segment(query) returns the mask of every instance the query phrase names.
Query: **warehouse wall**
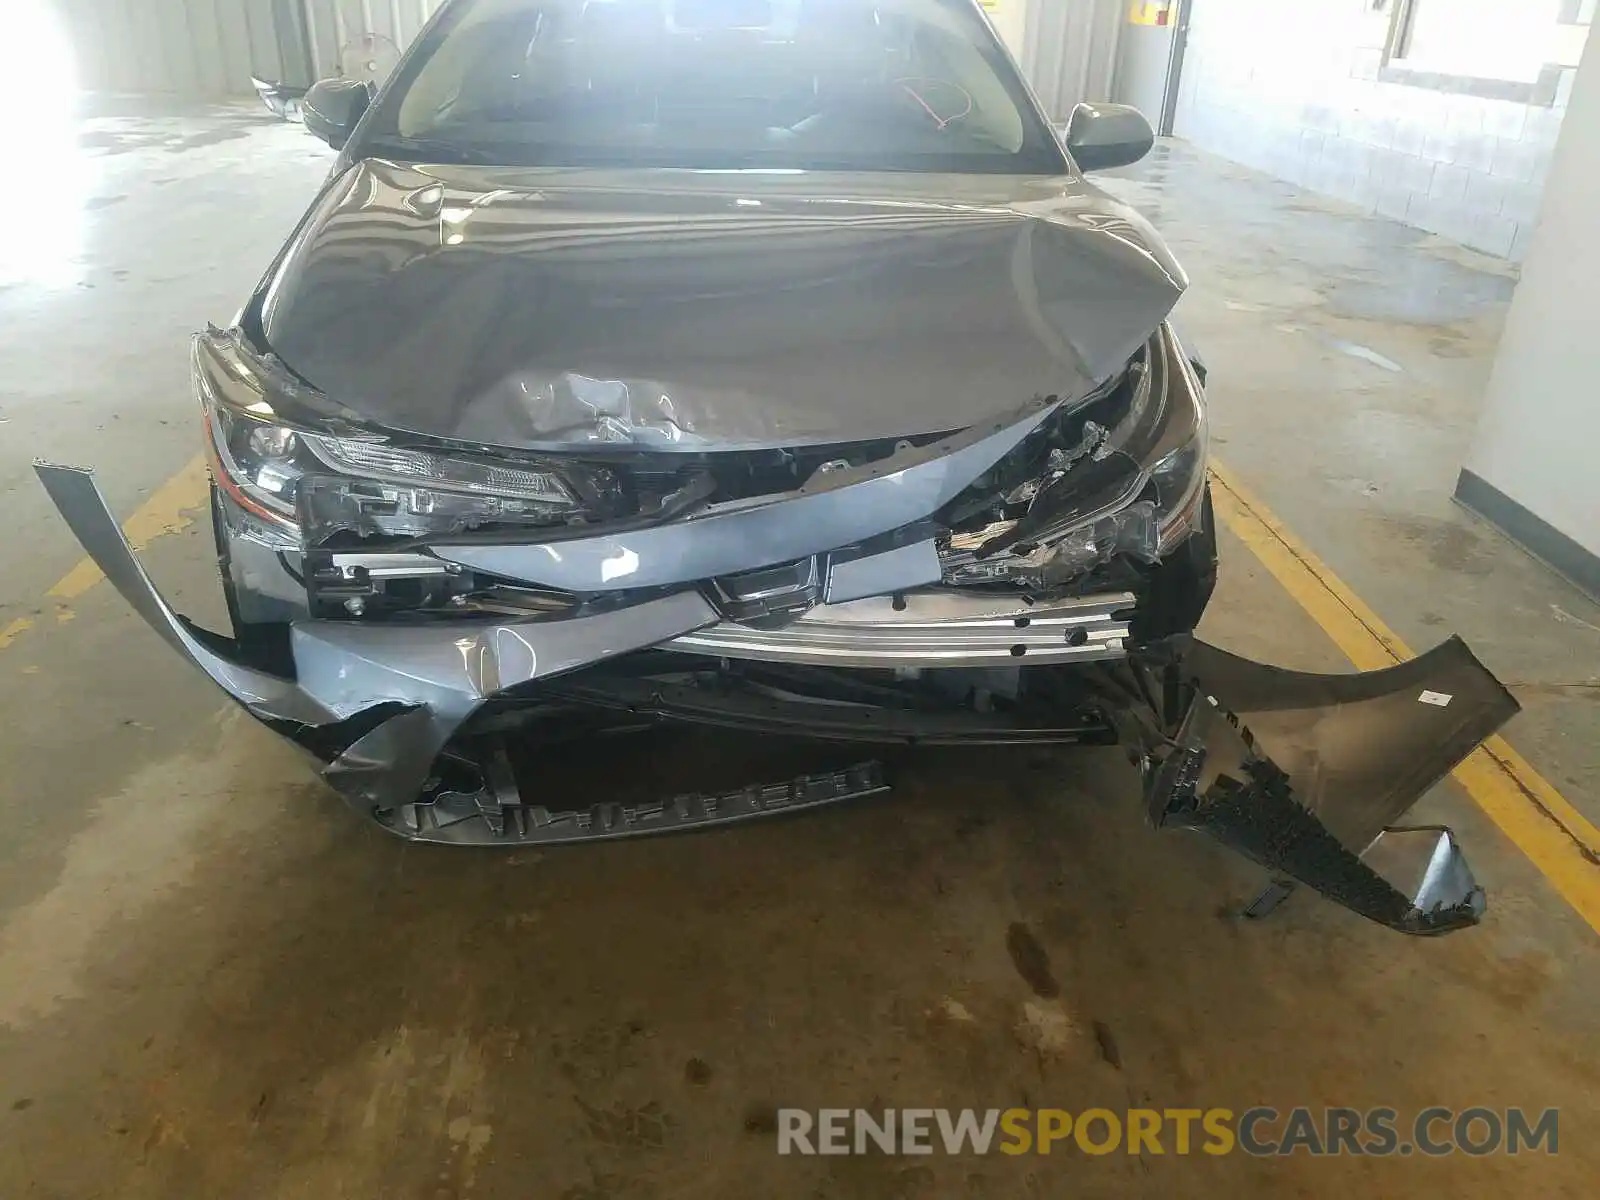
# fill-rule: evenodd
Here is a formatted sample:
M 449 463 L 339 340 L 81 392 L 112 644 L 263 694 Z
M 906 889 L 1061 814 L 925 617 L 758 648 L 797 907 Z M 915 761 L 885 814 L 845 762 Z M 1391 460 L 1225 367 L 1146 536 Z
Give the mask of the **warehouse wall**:
M 1373 10 L 1372 0 L 1195 0 L 1174 133 L 1210 151 L 1500 257 L 1524 258 L 1537 216 L 1540 195 L 1571 88 L 1573 69 L 1563 71 L 1549 104 L 1527 104 L 1380 80 L 1390 12 Z M 1593 0 L 1565 0 L 1562 17 L 1572 24 L 1590 22 Z
M 55 11 L 75 57 L 77 85 L 88 91 L 177 94 L 205 99 L 251 94 L 250 75 L 304 86 L 321 77 L 365 75 L 381 79 L 443 0 L 0 0 L 0 4 L 42 5 Z M 1022 64 L 1052 116 L 1063 119 L 1080 99 L 1109 99 L 1123 0 L 987 0 L 986 6 L 997 29 Z
M 1124 0 L 980 0 L 994 25 L 1052 118 L 1062 122 L 1080 100 L 1108 99 L 1114 62 L 1115 39 Z
M 1003 4 L 1022 3 L 1019 23 L 1015 14 L 1010 19 L 1021 26 L 1022 51 L 1018 56 L 1025 73 L 1052 121 L 1064 121 L 1079 101 L 1109 101 L 1116 62 L 1119 32 L 1127 10 L 1126 0 L 1000 0 Z
M 1600 598 L 1600 471 L 1596 467 L 1596 447 L 1600 445 L 1600 403 L 1595 402 L 1595 314 L 1600 311 L 1600 230 L 1595 197 L 1600 194 L 1600 55 L 1590 54 L 1581 66 L 1547 183 L 1542 215 L 1508 313 L 1476 439 L 1457 488 L 1457 497 L 1507 531 L 1513 537 Z
M 251 72 L 280 72 L 284 59 L 273 17 L 274 0 L 43 0 L 53 7 L 72 51 L 78 87 L 90 91 L 169 93 L 208 98 L 251 93 Z M 4 0 L 5 4 L 38 3 L 42 0 Z
M 366 74 L 380 79 L 442 0 L 0 0 L 0 10 L 7 4 L 48 4 L 54 9 L 73 51 L 78 86 L 87 91 L 176 94 L 200 99 L 252 94 L 251 75 L 303 85 L 322 77 Z
M 381 81 L 388 68 L 424 25 L 443 0 L 304 0 L 316 77 L 369 76 Z

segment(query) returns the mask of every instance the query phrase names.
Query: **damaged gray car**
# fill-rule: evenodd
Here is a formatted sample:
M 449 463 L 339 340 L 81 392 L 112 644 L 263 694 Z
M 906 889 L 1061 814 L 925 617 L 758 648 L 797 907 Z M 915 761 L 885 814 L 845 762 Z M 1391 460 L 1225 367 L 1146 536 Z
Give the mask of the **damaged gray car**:
M 1478 921 L 1485 902 L 1448 829 L 1395 827 L 1416 800 L 1516 710 L 1515 701 L 1457 640 L 1389 671 L 1322 677 L 1255 665 L 1193 639 L 1216 580 L 1203 371 L 1168 321 L 1186 279 L 1149 223 L 1087 182 L 1082 172 L 1137 161 L 1153 144 L 1149 125 L 1131 108 L 1080 105 L 1066 131 L 1052 129 L 974 0 L 452 0 L 441 7 L 384 86 L 325 80 L 305 96 L 305 124 L 341 152 L 321 192 L 232 325 L 195 338 L 192 369 L 211 465 L 213 518 L 232 631 L 211 633 L 172 611 L 137 562 L 85 469 L 39 464 L 39 476 L 84 546 L 144 620 L 252 715 L 310 753 L 333 788 L 389 831 L 416 841 L 510 846 L 684 831 L 886 791 L 891 772 L 866 749 L 835 769 L 639 803 L 571 803 L 541 775 L 541 755 L 558 744 L 649 727 L 714 726 L 843 746 L 1062 742 L 1125 746 L 1155 825 L 1198 829 L 1373 920 L 1409 933 L 1441 933 Z

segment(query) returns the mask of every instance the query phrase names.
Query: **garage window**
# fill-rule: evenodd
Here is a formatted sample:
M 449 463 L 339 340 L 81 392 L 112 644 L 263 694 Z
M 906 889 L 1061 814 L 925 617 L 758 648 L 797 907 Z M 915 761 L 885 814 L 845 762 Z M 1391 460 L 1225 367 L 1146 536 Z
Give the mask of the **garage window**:
M 1551 104 L 1573 25 L 1571 0 L 1390 0 L 1392 19 L 1382 78 L 1388 81 L 1538 104 Z
M 1545 66 L 1558 8 L 1557 0 L 1411 0 L 1405 7 L 1394 56 L 1413 68 L 1447 74 L 1534 83 Z

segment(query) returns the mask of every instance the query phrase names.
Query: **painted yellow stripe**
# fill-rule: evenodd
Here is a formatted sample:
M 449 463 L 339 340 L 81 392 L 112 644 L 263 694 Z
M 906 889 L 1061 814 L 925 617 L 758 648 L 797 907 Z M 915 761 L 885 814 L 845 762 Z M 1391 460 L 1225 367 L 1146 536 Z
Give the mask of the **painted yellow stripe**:
M 1596 931 L 1600 933 L 1600 832 L 1502 738 L 1496 735 L 1467 757 L 1453 774 L 1476 803 Z M 1352 591 L 1221 464 L 1212 461 L 1213 498 L 1216 514 L 1360 670 L 1378 669 L 1415 656 L 1412 650 Z
M 124 532 L 135 549 L 142 550 L 161 536 L 182 532 L 194 523 L 194 511 L 206 503 L 207 474 L 204 455 L 194 458 L 147 497 L 123 524 Z M 55 620 L 70 620 L 74 614 L 70 604 L 85 594 L 104 578 L 103 572 L 86 556 L 48 590 L 45 597 L 55 603 Z M 5 649 L 37 623 L 33 618 L 23 617 L 12 620 L 0 629 L 0 650 Z
M 4 649 L 34 625 L 32 618 L 14 618 L 0 629 L 0 649 Z
M 125 535 L 136 550 L 141 550 L 157 538 L 182 531 L 193 525 L 192 511 L 205 502 L 207 476 L 204 455 L 198 455 L 157 488 L 129 517 L 123 525 Z M 84 558 L 65 576 L 49 589 L 47 596 L 63 605 L 83 595 L 104 577 L 92 560 Z

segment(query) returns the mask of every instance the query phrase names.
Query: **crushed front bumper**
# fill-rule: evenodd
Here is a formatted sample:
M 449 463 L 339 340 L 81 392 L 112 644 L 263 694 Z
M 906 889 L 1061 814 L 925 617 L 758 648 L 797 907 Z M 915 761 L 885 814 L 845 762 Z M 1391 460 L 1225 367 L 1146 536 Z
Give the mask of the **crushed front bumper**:
M 1139 764 L 1152 823 L 1197 829 L 1374 921 L 1411 934 L 1445 933 L 1480 919 L 1484 900 L 1448 829 L 1395 827 L 1419 797 L 1517 711 L 1517 703 L 1458 639 L 1387 671 L 1327 677 L 1258 665 L 1184 637 L 1129 649 L 1132 595 L 1095 596 L 1031 607 L 938 594 L 822 605 L 778 630 L 726 622 L 698 590 L 686 589 L 625 608 L 574 619 L 418 623 L 299 620 L 290 627 L 293 679 L 250 665 L 233 642 L 198 628 L 167 606 L 133 554 L 87 470 L 40 464 L 37 473 L 65 519 L 112 584 L 157 633 L 257 718 L 308 752 L 336 791 L 393 832 L 418 841 L 496 845 L 595 839 L 671 831 L 802 809 L 887 790 L 883 769 L 871 761 L 758 787 L 558 812 L 522 795 L 507 749 L 508 717 L 532 705 L 553 729 L 634 728 L 660 720 L 856 742 L 911 743 L 1122 742 Z M 928 704 L 876 681 L 897 671 L 949 675 L 983 680 L 986 670 L 1012 682 L 1011 702 L 998 708 Z M 736 688 L 703 686 L 697 663 L 749 663 Z M 805 671 L 847 686 L 843 695 L 808 695 Z M 1019 672 L 1039 686 L 1016 690 Z
M 1301 882 L 1357 913 L 1405 933 L 1437 934 L 1477 922 L 1485 900 L 1448 828 L 1396 826 L 1418 799 L 1520 709 L 1516 701 L 1460 640 L 1454 637 L 1421 656 L 1387 669 L 1340 675 L 1305 673 L 1254 663 L 1197 641 L 1182 649 L 1131 662 L 1127 677 L 1134 685 L 1129 704 L 1116 710 L 1123 739 L 1140 753 L 1149 818 L 1157 827 L 1176 826 L 1203 831 L 1278 875 Z

